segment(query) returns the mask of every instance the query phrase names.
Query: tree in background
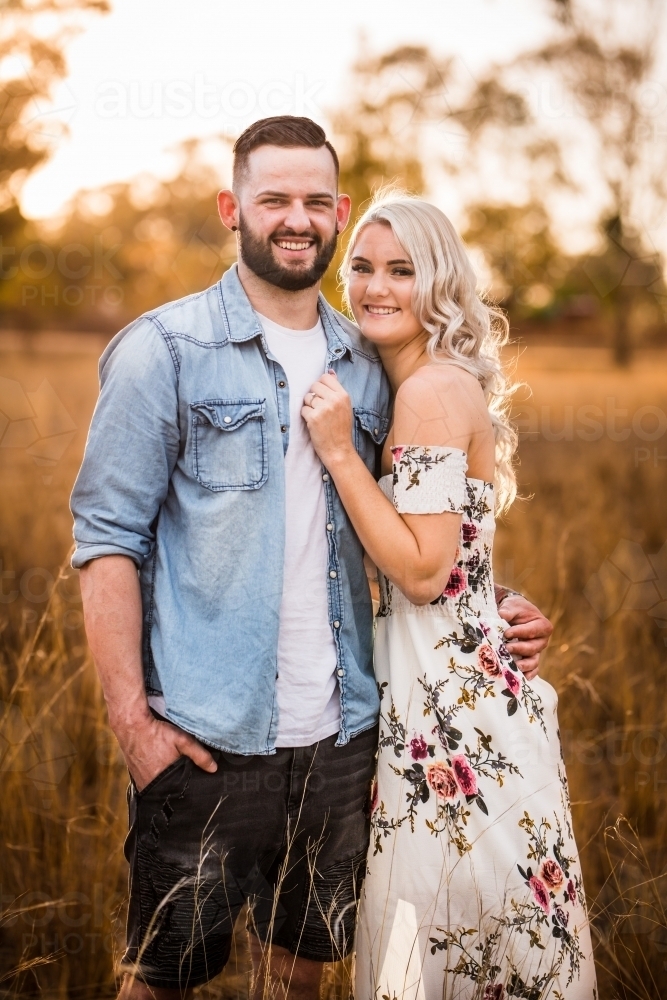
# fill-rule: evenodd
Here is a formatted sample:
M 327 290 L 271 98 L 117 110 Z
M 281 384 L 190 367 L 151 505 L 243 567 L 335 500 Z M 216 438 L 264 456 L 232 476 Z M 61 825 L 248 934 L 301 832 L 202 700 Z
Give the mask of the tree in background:
M 85 330 L 116 330 L 140 314 L 163 303 L 200 290 L 214 282 L 235 258 L 235 240 L 218 220 L 215 195 L 222 185 L 220 169 L 214 163 L 227 155 L 224 140 L 188 141 L 179 146 L 175 178 L 161 181 L 145 175 L 131 181 L 77 194 L 59 222 L 26 227 L 33 242 L 25 249 L 12 280 L 5 283 L 5 319 L 23 327 L 63 326 Z M 15 263 L 8 255 L 5 266 Z
M 66 126 L 48 113 L 48 104 L 55 86 L 66 76 L 67 68 L 64 53 L 66 43 L 81 25 L 83 15 L 89 12 L 104 13 L 110 9 L 107 0 L 3 0 L 0 24 L 0 204 L 0 310 L 5 311 L 12 292 L 3 260 L 7 245 L 20 248 L 25 245 L 25 221 L 19 207 L 20 191 L 29 174 L 48 158 L 55 140 L 66 131 Z
M 552 232 L 549 216 L 542 203 L 533 201 L 522 205 L 500 204 L 476 204 L 468 209 L 466 225 L 462 234 L 465 242 L 482 252 L 487 271 L 487 289 L 492 299 L 502 304 L 514 319 L 525 319 L 542 312 L 553 311 L 558 308 L 571 262 L 559 246 Z
M 637 0 L 645 17 L 634 16 L 623 33 L 627 7 L 613 0 L 603 8 L 589 0 L 545 0 L 554 16 L 554 32 L 546 44 L 474 75 L 459 58 L 435 55 L 427 46 L 401 46 L 377 55 L 363 39 L 341 106 L 330 115 L 341 162 L 341 188 L 350 194 L 358 214 L 378 187 L 393 184 L 420 195 L 435 178 L 423 166 L 442 168 L 468 211 L 467 240 L 484 254 L 493 294 L 519 323 L 597 314 L 599 330 L 613 329 L 616 359 L 624 364 L 639 329 L 664 329 L 662 259 L 650 246 L 647 230 L 633 220 L 657 220 L 667 197 L 661 169 L 660 120 L 665 90 L 652 86 L 660 0 Z M 223 173 L 202 155 L 205 143 L 193 141 L 182 146 L 179 171 L 172 181 L 138 180 L 77 195 L 59 225 L 24 222 L 16 202 L 22 181 L 48 154 L 48 144 L 30 122 L 29 104 L 64 74 L 63 31 L 47 41 L 35 29 L 32 15 L 107 9 L 101 0 L 46 1 L 29 8 L 23 0 L 8 4 L 11 16 L 0 34 L 5 58 L 30 53 L 30 67 L 8 79 L 2 125 L 7 150 L 0 155 L 0 235 L 5 237 L 0 264 L 0 323 L 15 325 L 113 329 L 155 304 L 207 286 L 233 259 L 234 245 L 216 219 L 214 197 Z M 567 192 L 602 236 L 599 250 L 579 258 L 558 245 L 562 230 L 557 195 Z M 325 295 L 340 306 L 336 272 L 347 235 L 324 281 Z M 544 106 L 553 93 L 567 98 L 565 110 Z
M 655 252 L 649 253 L 639 236 L 626 232 L 621 242 L 614 231 L 606 231 L 603 245 L 597 253 L 574 255 L 565 252 L 554 235 L 551 218 L 543 203 L 533 201 L 523 204 L 474 204 L 468 207 L 466 224 L 462 234 L 465 241 L 483 256 L 482 280 L 491 298 L 502 306 L 522 331 L 553 329 L 556 322 L 558 332 L 599 342 L 616 322 L 617 288 L 631 289 L 626 317 L 627 327 L 641 333 L 643 344 L 664 342 L 665 325 L 662 306 L 665 290 L 660 257 Z
M 2 18 L 0 22 L 0 67 L 2 82 L 0 93 L 0 235 L 12 234 L 22 223 L 18 202 L 21 187 L 28 175 L 47 158 L 55 135 L 61 134 L 65 126 L 54 119 L 45 126 L 46 118 L 38 114 L 41 104 L 46 105 L 56 84 L 65 77 L 67 69 L 63 47 L 76 29 L 82 13 L 91 11 L 102 13 L 110 9 L 106 0 L 4 0 Z M 49 31 L 55 21 L 57 29 Z
M 667 184 L 664 172 L 664 143 L 667 107 L 665 87 L 656 80 L 658 51 L 663 10 L 660 0 L 637 0 L 631 5 L 618 0 L 596 5 L 587 0 L 548 0 L 557 30 L 556 37 L 504 67 L 500 75 L 510 80 L 516 73 L 535 84 L 538 97 L 550 85 L 564 96 L 568 114 L 550 115 L 535 109 L 536 135 L 557 145 L 568 168 L 573 187 L 578 186 L 581 198 L 601 202 L 599 229 L 604 243 L 599 254 L 589 258 L 588 273 L 594 291 L 605 301 L 613 318 L 614 350 L 617 363 L 626 365 L 630 358 L 632 317 L 642 307 L 655 309 L 663 300 L 662 262 L 648 234 L 664 214 L 667 198 Z

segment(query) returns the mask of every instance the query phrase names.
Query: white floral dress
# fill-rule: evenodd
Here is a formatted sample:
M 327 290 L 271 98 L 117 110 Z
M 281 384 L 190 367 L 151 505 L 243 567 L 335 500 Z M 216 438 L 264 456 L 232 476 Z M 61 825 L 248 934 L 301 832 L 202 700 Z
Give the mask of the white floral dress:
M 356 1000 L 503 1000 L 507 998 L 589 1000 L 598 996 L 580 866 L 573 831 L 556 714 L 557 694 L 542 678 L 526 682 L 503 643 L 504 624 L 495 606 L 491 559 L 494 532 L 493 485 L 466 477 L 466 454 L 458 449 L 410 446 L 393 448 L 393 476 L 384 476 L 379 485 L 401 513 L 461 512 L 462 522 L 456 562 L 443 595 L 430 605 L 416 607 L 380 574 L 381 599 L 375 646 L 375 669 L 381 696 L 380 737 L 377 789 L 373 800 L 371 844 L 357 935 Z

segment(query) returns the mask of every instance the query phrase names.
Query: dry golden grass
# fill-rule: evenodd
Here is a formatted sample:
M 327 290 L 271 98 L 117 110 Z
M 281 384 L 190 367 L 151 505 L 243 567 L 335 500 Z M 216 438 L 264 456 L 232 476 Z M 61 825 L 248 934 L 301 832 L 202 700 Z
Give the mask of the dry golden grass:
M 520 359 L 519 374 L 533 386 L 534 396 L 519 408 L 534 407 L 532 438 L 521 442 L 521 492 L 535 497 L 517 504 L 498 532 L 496 576 L 524 590 L 551 615 L 557 628 L 542 671 L 560 692 L 560 720 L 574 806 L 574 818 L 594 924 L 601 999 L 663 996 L 667 982 L 667 921 L 663 906 L 667 879 L 666 808 L 667 605 L 667 557 L 657 569 L 640 555 L 656 555 L 666 539 L 667 433 L 647 441 L 658 415 L 637 410 L 651 405 L 667 413 L 667 358 L 643 357 L 629 373 L 610 370 L 601 352 L 530 348 Z M 126 830 L 125 771 L 112 735 L 82 627 L 74 573 L 57 569 L 65 562 L 71 539 L 67 499 L 79 462 L 96 394 L 96 342 L 85 351 L 80 340 L 47 340 L 38 351 L 17 350 L 0 337 L 0 374 L 31 392 L 46 378 L 77 426 L 72 442 L 55 466 L 37 465 L 25 448 L 0 448 L 0 528 L 2 643 L 0 666 L 0 770 L 3 792 L 0 813 L 0 997 L 94 998 L 114 995 L 114 961 L 122 945 L 126 873 L 121 844 Z M 237 935 L 238 961 L 219 980 L 200 991 L 201 997 L 247 996 L 249 977 L 244 935 Z M 325 983 L 328 996 L 347 996 L 350 981 L 344 968 L 330 969 Z M 596 414 L 584 406 L 601 407 L 603 430 L 596 440 L 582 440 Z M 604 563 L 603 576 L 587 589 L 604 621 L 582 591 Z M 617 409 L 629 411 L 606 426 L 611 397 Z M 621 597 L 636 608 L 614 610 Z M 612 552 L 621 572 L 604 562 Z M 643 577 L 631 591 L 628 576 Z

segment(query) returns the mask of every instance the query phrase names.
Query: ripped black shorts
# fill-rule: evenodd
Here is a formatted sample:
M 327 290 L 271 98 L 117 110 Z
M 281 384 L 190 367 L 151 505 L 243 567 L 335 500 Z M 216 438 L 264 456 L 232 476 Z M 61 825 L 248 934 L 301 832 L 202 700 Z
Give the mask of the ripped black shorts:
M 230 954 L 234 922 L 245 902 L 249 903 L 251 930 L 263 941 L 280 945 L 295 955 L 317 961 L 338 961 L 351 949 L 359 894 L 364 875 L 369 835 L 370 787 L 374 771 L 378 734 L 376 726 L 352 739 L 345 747 L 335 747 L 336 735 L 305 748 L 279 748 L 274 755 L 245 756 L 212 750 L 219 769 L 211 775 L 182 756 L 138 793 L 132 784 L 128 791 L 130 827 L 124 850 L 130 866 L 130 896 L 126 951 L 120 967 L 152 986 L 184 989 L 210 980 L 222 970 Z

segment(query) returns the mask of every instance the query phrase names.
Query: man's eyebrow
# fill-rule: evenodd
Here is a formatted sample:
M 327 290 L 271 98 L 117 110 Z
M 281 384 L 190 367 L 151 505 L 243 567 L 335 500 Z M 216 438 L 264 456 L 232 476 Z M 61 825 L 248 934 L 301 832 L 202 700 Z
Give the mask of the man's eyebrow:
M 273 197 L 287 198 L 291 197 L 287 192 L 272 190 L 259 191 L 256 197 L 275 196 Z M 334 200 L 334 196 L 329 192 L 316 192 L 307 194 L 305 200 L 316 198 L 319 199 L 328 199 L 332 201 Z

